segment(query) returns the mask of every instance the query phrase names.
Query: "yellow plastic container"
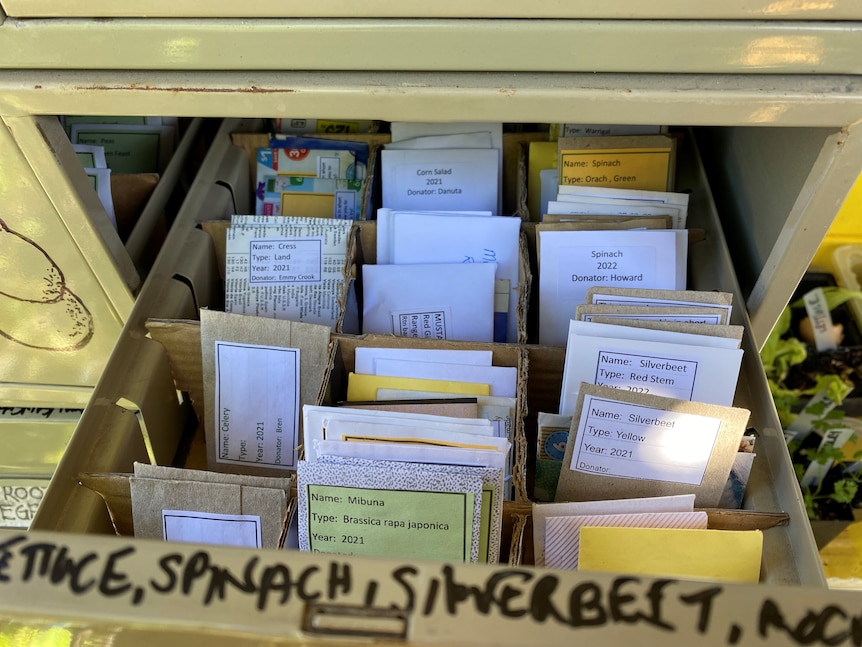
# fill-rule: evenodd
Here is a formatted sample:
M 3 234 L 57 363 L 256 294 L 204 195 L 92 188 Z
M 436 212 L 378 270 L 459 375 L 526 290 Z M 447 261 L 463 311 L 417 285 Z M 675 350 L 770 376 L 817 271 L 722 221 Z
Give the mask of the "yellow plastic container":
M 836 249 L 848 245 L 862 245 L 862 175 L 856 181 L 819 247 L 811 263 L 812 268 L 819 270 L 830 271 L 839 281 L 838 270 L 834 256 Z

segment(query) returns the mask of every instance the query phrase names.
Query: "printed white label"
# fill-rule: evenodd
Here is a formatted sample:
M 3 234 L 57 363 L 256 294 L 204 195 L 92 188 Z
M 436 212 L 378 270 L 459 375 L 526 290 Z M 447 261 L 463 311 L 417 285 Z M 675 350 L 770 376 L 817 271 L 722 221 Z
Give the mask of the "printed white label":
M 817 288 L 806 293 L 803 299 L 807 314 L 811 322 L 816 349 L 820 352 L 837 348 L 832 318 L 826 298 L 822 288 Z
M 169 541 L 255 548 L 261 548 L 261 521 L 258 515 L 237 515 L 177 510 L 163 510 L 162 515 L 164 540 Z
M 249 284 L 253 286 L 321 283 L 323 268 L 323 238 L 299 238 L 297 239 L 260 239 L 250 241 Z
M 393 332 L 396 336 L 416 338 L 435 339 L 449 339 L 449 328 L 451 320 L 451 313 L 449 307 L 433 308 L 416 311 L 404 311 L 392 312 Z
M 694 323 L 717 325 L 722 324 L 722 318 L 721 314 L 705 314 L 693 315 L 677 314 L 651 315 L 647 313 L 629 314 L 601 313 L 603 314 L 588 314 L 583 317 L 583 321 L 591 321 L 597 317 L 605 319 L 620 319 L 665 322 Z
M 272 347 L 215 341 L 216 372 L 216 400 L 215 404 L 217 439 L 217 462 L 243 465 L 252 464 L 262 467 L 281 469 L 295 469 L 299 417 L 300 361 L 300 349 Z
M 336 156 L 330 157 L 321 156 L 317 158 L 317 177 L 325 179 L 338 179 L 343 177 L 340 172 L 340 158 Z
M 0 478 L 0 528 L 28 528 L 43 498 L 48 485 L 49 479 L 22 479 L 14 478 L 4 479 Z
M 580 472 L 625 478 L 646 479 L 700 486 L 720 428 L 721 420 L 693 414 L 686 414 L 599 398 L 585 395 L 570 469 Z
M 698 367 L 697 361 L 674 358 L 641 355 L 607 350 L 599 351 L 594 384 L 617 388 L 640 393 L 646 393 L 683 400 L 692 400 Z
M 408 197 L 427 196 L 459 195 L 465 193 L 466 189 L 461 182 L 471 177 L 470 166 L 466 164 L 454 163 L 445 164 L 430 164 L 420 165 L 406 164 L 398 168 L 397 172 L 399 176 L 399 187 Z
M 641 287 L 654 283 L 657 273 L 657 249 L 653 246 L 613 246 L 607 247 L 580 246 L 561 249 L 559 255 L 558 298 L 581 300 L 587 288 L 597 285 L 612 285 L 620 287 Z
M 560 130 L 561 130 L 560 137 L 597 136 L 622 136 L 656 134 L 661 134 L 662 130 L 662 126 L 650 125 L 624 125 L 572 124 L 562 124 Z
M 333 217 L 337 219 L 350 220 L 354 220 L 356 217 L 357 208 L 356 210 L 357 191 L 348 190 L 335 191 L 334 212 Z

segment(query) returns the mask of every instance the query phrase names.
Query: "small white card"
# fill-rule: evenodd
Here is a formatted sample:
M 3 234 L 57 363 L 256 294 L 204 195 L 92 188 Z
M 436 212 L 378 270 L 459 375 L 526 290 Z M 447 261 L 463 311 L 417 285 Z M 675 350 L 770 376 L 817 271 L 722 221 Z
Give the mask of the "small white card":
M 586 395 L 584 401 L 570 467 L 575 472 L 634 479 L 643 479 L 698 486 L 702 482 L 722 421 L 718 419 L 694 414 L 678 413 Z
M 687 220 L 689 197 L 688 193 L 636 190 L 602 187 L 571 185 L 560 185 L 557 200 L 564 201 L 621 206 L 628 202 L 631 206 L 643 206 L 651 204 L 669 208 L 667 212 L 674 217 L 674 228 L 685 228 Z
M 216 382 L 215 391 L 216 462 L 236 465 L 253 464 L 257 466 L 275 469 L 295 469 L 297 458 L 297 433 L 299 422 L 299 395 L 300 349 L 216 341 L 215 348 Z
M 428 150 L 385 150 L 381 151 L 382 171 L 382 201 L 385 208 L 400 210 L 486 210 L 498 212 L 497 192 L 499 153 L 494 149 L 432 149 Z
M 598 285 L 641 288 L 684 289 L 686 280 L 688 236 L 685 230 L 653 230 L 649 231 L 539 231 L 539 334 L 541 344 L 558 345 L 565 344 L 569 320 L 574 316 L 576 306 L 584 303 L 588 288 Z
M 163 510 L 162 515 L 164 540 L 169 541 L 253 548 L 261 548 L 261 518 L 256 515 L 239 515 L 179 510 Z

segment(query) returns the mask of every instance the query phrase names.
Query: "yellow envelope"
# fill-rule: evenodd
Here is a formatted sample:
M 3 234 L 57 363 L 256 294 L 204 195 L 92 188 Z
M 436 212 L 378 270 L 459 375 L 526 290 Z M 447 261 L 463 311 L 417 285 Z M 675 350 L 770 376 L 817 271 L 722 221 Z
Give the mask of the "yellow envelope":
M 477 383 L 429 379 L 380 376 L 365 374 L 357 374 L 350 372 L 348 377 L 347 402 L 377 400 L 377 388 L 384 388 L 395 389 L 481 396 L 490 396 L 490 385 Z
M 578 570 L 627 573 L 663 577 L 684 577 L 696 579 L 755 583 L 759 581 L 762 551 L 762 532 L 754 530 L 743 531 L 609 527 L 583 527 L 581 531 Z

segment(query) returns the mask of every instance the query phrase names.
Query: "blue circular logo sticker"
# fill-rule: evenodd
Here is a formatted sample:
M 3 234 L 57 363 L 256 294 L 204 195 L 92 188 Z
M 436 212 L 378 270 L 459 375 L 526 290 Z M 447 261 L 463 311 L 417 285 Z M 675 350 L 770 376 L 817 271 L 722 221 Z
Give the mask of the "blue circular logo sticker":
M 546 454 L 551 460 L 562 461 L 564 457 L 569 432 L 562 430 L 552 431 L 545 439 L 544 444 L 544 449 Z

